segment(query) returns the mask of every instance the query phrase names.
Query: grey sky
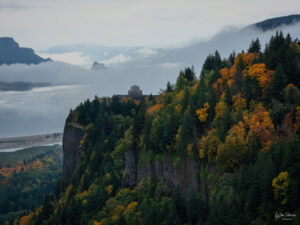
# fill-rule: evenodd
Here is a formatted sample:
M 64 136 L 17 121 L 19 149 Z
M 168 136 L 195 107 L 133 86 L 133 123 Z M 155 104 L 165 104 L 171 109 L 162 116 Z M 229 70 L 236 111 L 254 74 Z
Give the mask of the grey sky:
M 182 44 L 191 40 L 209 37 L 225 27 L 231 25 L 241 26 L 272 17 L 298 13 L 300 6 L 299 0 L 201 0 L 83 0 L 0 0 L 0 36 L 12 36 L 23 46 L 29 46 L 39 50 L 47 48 L 53 45 L 71 43 L 85 42 L 98 43 L 106 45 L 144 45 L 152 47 L 158 47 Z

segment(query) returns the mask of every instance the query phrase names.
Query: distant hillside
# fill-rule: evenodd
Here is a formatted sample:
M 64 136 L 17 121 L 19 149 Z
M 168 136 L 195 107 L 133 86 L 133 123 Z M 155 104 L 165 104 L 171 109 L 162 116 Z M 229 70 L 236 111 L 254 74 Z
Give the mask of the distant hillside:
M 32 64 L 38 64 L 42 62 L 52 61 L 49 58 L 45 59 L 35 54 L 33 49 L 20 47 L 18 43 L 13 40 L 15 39 L 8 37 L 1 37 L 0 40 L 0 65 L 4 64 L 8 64 L 8 65 L 17 63 Z
M 265 20 L 261 22 L 254 24 L 254 26 L 263 30 L 264 31 L 271 30 L 279 27 L 283 25 L 291 25 L 295 23 L 300 21 L 300 15 L 290 15 L 288 16 L 278 17 Z
M 63 154 L 61 146 L 55 145 L 57 146 L 43 146 L 24 149 L 16 152 L 8 153 L 0 153 L 0 225 L 13 224 L 14 220 L 25 213 L 29 213 L 31 209 L 38 207 L 44 202 L 45 194 L 49 194 L 55 192 L 56 184 L 61 174 Z
M 17 82 L 9 83 L 0 81 L 0 91 L 27 91 L 32 89 L 36 87 L 44 87 L 52 85 L 49 83 L 40 83 L 22 82 Z

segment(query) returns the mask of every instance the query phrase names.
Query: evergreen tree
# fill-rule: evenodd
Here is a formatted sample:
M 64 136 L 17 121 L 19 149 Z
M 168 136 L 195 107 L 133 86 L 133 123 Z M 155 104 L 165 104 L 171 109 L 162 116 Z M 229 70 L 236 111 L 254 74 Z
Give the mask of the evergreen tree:
M 258 84 L 257 79 L 253 78 L 252 78 L 248 75 L 246 75 L 243 82 L 242 83 L 242 87 L 241 91 L 244 97 L 247 101 L 247 103 L 248 107 L 251 100 L 255 100 L 260 99 L 261 95 L 261 89 Z
M 237 90 L 237 92 L 240 92 L 241 91 L 242 83 L 242 75 L 243 77 L 242 71 L 243 71 L 245 66 L 244 65 L 243 60 L 241 55 L 238 55 L 236 66 L 236 71 L 234 75 L 234 86 Z
M 282 89 L 286 86 L 287 82 L 287 77 L 285 74 L 281 62 L 277 67 L 276 69 L 267 94 L 269 98 L 271 97 L 278 100 L 281 100 L 282 98 L 280 94 Z
M 236 55 L 235 51 L 234 50 L 229 56 L 229 58 L 228 59 L 231 64 L 231 67 L 234 63 L 234 62 Z
M 261 49 L 261 47 L 259 39 L 257 38 L 256 40 L 252 40 L 252 41 L 249 47 L 248 52 L 249 53 L 260 53 Z

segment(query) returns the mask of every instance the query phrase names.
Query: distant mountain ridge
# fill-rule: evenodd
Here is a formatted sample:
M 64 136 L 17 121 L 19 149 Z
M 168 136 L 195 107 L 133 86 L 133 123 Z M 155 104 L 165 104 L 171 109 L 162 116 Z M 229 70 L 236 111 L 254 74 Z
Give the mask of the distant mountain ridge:
M 5 64 L 9 65 L 12 64 L 18 63 L 29 64 L 38 64 L 42 62 L 52 61 L 51 60 L 50 58 L 45 59 L 35 54 L 33 49 L 29 48 L 20 47 L 19 45 L 13 38 L 9 37 L 0 37 L 0 65 Z
M 300 21 L 300 14 L 294 14 L 296 15 L 292 15 L 279 17 L 268 19 L 261 22 L 256 23 L 253 25 L 260 29 L 264 31 L 275 29 L 283 25 L 292 25 Z

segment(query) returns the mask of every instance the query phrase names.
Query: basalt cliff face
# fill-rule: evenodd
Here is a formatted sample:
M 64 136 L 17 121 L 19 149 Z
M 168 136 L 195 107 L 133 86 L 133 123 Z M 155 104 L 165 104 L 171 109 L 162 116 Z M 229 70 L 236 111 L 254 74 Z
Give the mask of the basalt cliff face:
M 67 122 L 65 125 L 63 139 L 63 150 L 64 156 L 63 161 L 63 165 L 62 180 L 64 184 L 68 183 L 74 171 L 79 160 L 80 152 L 80 142 L 84 134 L 84 129 L 80 125 L 72 123 Z
M 133 187 L 145 179 L 149 179 L 154 178 L 157 180 L 161 180 L 169 187 L 173 189 L 178 185 L 186 195 L 189 190 L 191 188 L 198 192 L 200 188 L 199 166 L 198 162 L 192 158 L 184 157 L 175 164 L 171 154 L 166 155 L 163 159 L 158 159 L 154 161 L 150 161 L 144 162 L 139 159 L 141 159 L 137 151 L 131 149 L 126 151 L 124 155 L 125 162 L 125 166 L 124 171 L 125 177 L 123 181 L 123 186 Z
M 154 177 L 157 180 L 162 180 L 165 184 L 171 188 L 178 186 L 182 189 L 185 194 L 191 188 L 198 192 L 200 188 L 199 169 L 199 165 L 196 159 L 184 157 L 174 164 L 171 154 L 166 155 L 163 159 L 145 162 L 141 161 L 140 155 L 137 150 L 129 149 L 124 152 L 124 170 L 123 187 L 134 187 L 143 181 Z M 63 150 L 64 154 L 62 180 L 64 184 L 68 184 L 69 181 L 74 171 L 79 160 L 80 152 L 80 142 L 84 134 L 84 130 L 83 127 L 77 124 L 70 123 L 66 123 L 64 130 L 63 143 Z

